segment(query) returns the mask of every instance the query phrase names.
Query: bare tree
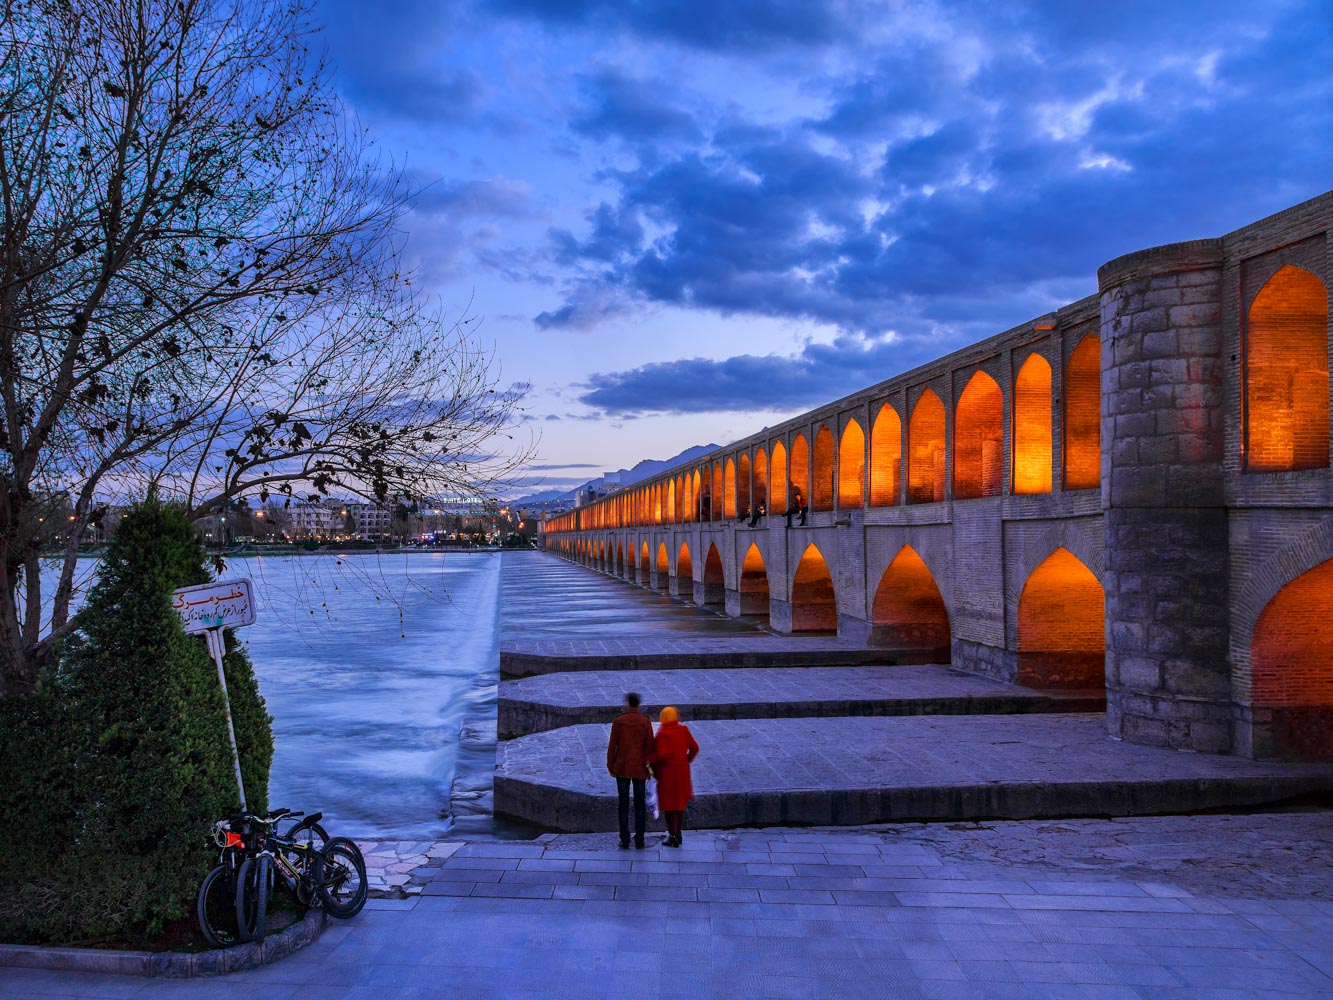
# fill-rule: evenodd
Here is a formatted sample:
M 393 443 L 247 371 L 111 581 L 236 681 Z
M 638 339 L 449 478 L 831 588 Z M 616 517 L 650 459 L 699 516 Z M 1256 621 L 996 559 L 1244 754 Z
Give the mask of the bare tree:
M 398 265 L 395 227 L 409 203 L 400 175 L 381 167 L 335 97 L 322 61 L 307 49 L 313 28 L 302 0 L 0 0 L 0 570 L 0 695 L 30 689 L 71 627 L 79 539 L 109 498 L 141 495 L 151 486 L 182 499 L 197 518 L 220 512 L 239 498 L 323 496 L 336 489 L 386 503 L 484 496 L 522 459 L 511 438 L 523 389 L 501 387 L 493 361 L 464 323 L 446 324 L 422 303 Z M 58 548 L 59 574 L 52 593 L 43 594 L 40 557 Z

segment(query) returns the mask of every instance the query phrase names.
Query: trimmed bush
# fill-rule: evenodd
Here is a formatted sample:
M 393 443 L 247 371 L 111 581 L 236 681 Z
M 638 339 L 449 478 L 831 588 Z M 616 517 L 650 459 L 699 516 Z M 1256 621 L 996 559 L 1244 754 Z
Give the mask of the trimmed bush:
M 168 922 L 190 914 L 200 880 L 213 860 L 202 844 L 212 822 L 238 807 L 221 692 L 203 638 L 186 635 L 170 602 L 173 588 L 208 581 L 201 544 L 180 510 L 151 499 L 129 511 L 108 548 L 75 636 L 65 643 L 59 675 L 35 695 L 0 702 L 0 756 L 16 771 L 0 794 L 0 810 L 20 821 L 6 825 L 0 863 L 0 937 L 9 940 L 73 941 L 158 933 Z M 234 640 L 229 640 L 226 665 L 249 805 L 256 810 L 264 808 L 272 746 L 270 723 L 248 659 Z

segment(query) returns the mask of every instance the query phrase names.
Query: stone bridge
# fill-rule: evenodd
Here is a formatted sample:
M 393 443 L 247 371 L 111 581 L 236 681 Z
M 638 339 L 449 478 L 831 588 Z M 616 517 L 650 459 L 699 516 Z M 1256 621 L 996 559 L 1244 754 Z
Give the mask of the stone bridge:
M 932 660 L 1033 688 L 1106 687 L 1110 734 L 1137 743 L 1266 757 L 1333 757 L 1333 478 L 1330 467 L 1329 266 L 1332 192 L 1224 236 L 1148 249 L 1110 261 L 1099 270 L 1100 293 L 721 448 L 712 454 L 545 523 L 544 546 L 570 560 L 732 615 L 764 616 L 775 632 L 832 634 L 885 650 L 885 662 Z

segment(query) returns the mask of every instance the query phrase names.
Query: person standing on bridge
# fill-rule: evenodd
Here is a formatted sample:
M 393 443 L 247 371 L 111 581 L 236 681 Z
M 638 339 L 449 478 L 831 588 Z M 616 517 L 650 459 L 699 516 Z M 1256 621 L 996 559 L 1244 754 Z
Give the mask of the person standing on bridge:
M 646 781 L 649 777 L 648 758 L 655 748 L 652 722 L 639 711 L 640 695 L 630 691 L 624 697 L 623 712 L 613 722 L 607 752 L 607 769 L 617 781 L 620 846 L 623 851 L 630 847 L 629 800 L 631 787 L 633 791 L 635 816 L 634 843 L 636 848 L 641 849 L 645 846 L 646 826 Z
M 658 799 L 667 824 L 668 836 L 662 843 L 669 847 L 681 847 L 684 812 L 693 795 L 691 776 L 691 763 L 699 755 L 699 746 L 686 726 L 680 723 L 677 708 L 667 707 L 661 711 L 653 749 L 648 759 L 658 783 Z

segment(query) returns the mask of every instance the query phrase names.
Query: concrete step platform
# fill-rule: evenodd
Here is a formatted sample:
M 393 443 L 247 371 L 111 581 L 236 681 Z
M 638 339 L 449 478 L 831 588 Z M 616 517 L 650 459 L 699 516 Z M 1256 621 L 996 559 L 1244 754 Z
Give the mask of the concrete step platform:
M 695 669 L 574 672 L 503 681 L 499 689 L 498 726 L 500 738 L 509 739 L 565 726 L 606 723 L 618 712 L 625 692 L 633 689 L 642 695 L 644 710 L 653 716 L 665 705 L 675 705 L 687 721 L 812 717 L 993 714 L 1044 712 L 1101 712 L 1106 708 L 1103 691 L 1047 691 L 1018 687 L 939 666 L 903 666 Z
M 710 635 L 677 637 L 571 638 L 501 642 L 500 676 L 505 679 L 574 671 L 693 669 L 869 665 L 923 664 L 937 661 L 935 651 L 927 649 L 871 648 L 836 637 L 795 637 L 758 633 L 751 635 L 720 636 Z
M 1007 716 L 929 716 L 703 721 L 690 726 L 702 749 L 694 770 L 695 799 L 687 817 L 691 826 L 851 825 L 902 820 L 962 820 L 1163 814 L 1272 804 L 1304 795 L 1333 796 L 1333 766 L 1261 762 L 1233 756 L 1196 754 L 1111 741 L 1102 716 L 1079 714 L 1030 714 Z M 495 777 L 495 811 L 558 831 L 606 831 L 616 827 L 615 787 L 604 766 L 608 725 L 580 725 L 531 735 L 499 744 Z

